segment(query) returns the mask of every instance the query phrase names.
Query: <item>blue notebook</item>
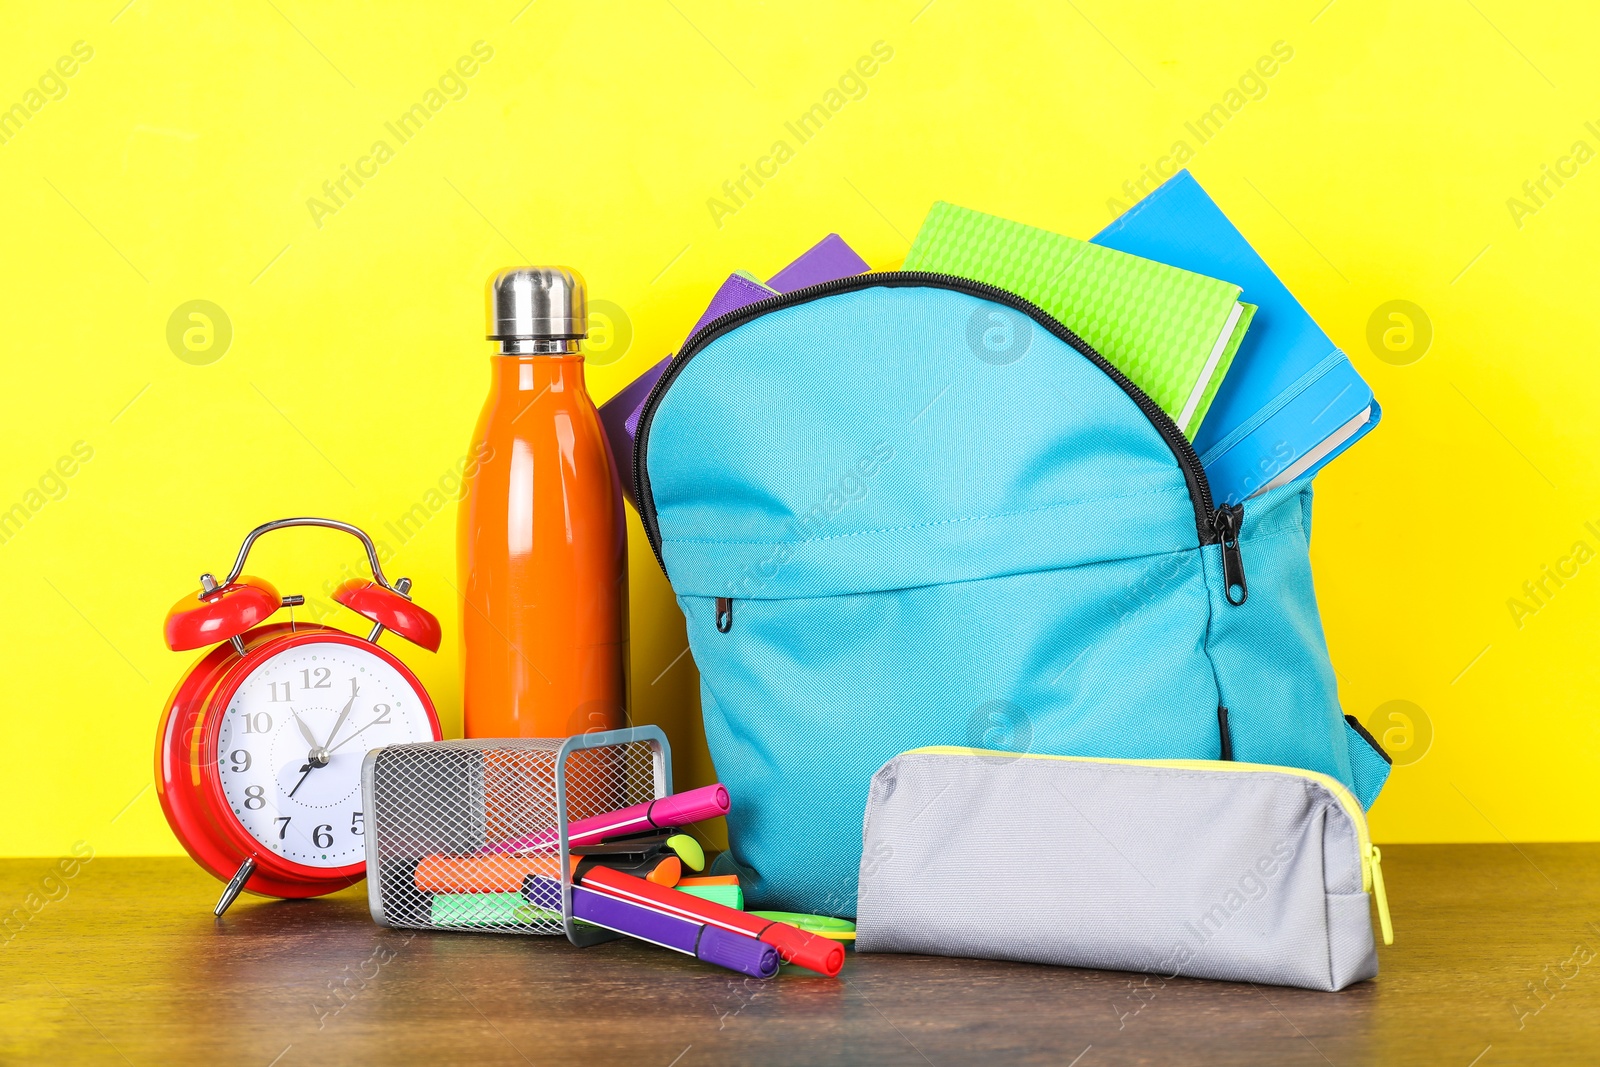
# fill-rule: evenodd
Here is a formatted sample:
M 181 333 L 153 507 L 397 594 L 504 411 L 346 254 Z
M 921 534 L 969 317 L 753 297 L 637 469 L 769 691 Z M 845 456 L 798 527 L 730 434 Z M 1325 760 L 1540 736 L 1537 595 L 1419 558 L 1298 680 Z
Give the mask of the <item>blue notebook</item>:
M 1302 477 L 1310 477 L 1377 425 L 1382 414 L 1369 386 L 1194 179 L 1185 169 L 1170 179 L 1091 239 L 1094 243 L 1242 286 L 1241 299 L 1259 308 L 1211 407 L 1193 438 L 1217 503 L 1234 503 Z

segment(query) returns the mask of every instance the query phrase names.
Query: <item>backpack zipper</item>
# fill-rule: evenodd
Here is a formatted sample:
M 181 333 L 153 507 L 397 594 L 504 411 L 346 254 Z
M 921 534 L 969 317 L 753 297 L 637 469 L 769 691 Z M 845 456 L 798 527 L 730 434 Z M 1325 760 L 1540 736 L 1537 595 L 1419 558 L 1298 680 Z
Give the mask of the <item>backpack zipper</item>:
M 1230 604 L 1238 606 L 1246 602 L 1248 593 L 1239 541 L 1243 518 L 1242 504 L 1218 506 L 1215 513 L 1215 525 L 1222 553 L 1225 594 Z M 1235 599 L 1234 588 L 1238 588 L 1238 595 Z
M 1026 315 L 1095 364 L 1131 398 L 1164 439 L 1183 472 L 1195 512 L 1199 545 L 1222 544 L 1228 602 L 1236 605 L 1244 603 L 1246 592 L 1242 557 L 1238 541 L 1243 518 L 1242 504 L 1214 507 L 1207 477 L 1194 447 L 1175 421 L 1130 379 L 1062 323 L 1036 305 L 1000 287 L 947 274 L 921 271 L 888 271 L 841 278 L 770 297 L 719 316 L 693 333 L 651 390 L 641 410 L 634 446 L 634 488 L 643 527 L 659 565 L 665 570 L 658 519 L 650 490 L 647 462 L 649 432 L 660 401 L 690 359 L 717 337 L 765 314 L 832 295 L 876 287 L 919 287 L 952 290 L 1001 304 Z M 1233 599 L 1235 585 L 1241 591 L 1238 600 Z

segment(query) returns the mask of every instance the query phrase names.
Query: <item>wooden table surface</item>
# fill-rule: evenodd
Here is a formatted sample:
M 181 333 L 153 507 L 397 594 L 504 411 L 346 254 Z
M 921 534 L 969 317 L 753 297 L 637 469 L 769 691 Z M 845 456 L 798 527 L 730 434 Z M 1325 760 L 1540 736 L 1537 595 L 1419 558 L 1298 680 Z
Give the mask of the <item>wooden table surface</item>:
M 0 951 L 0 1063 L 180 1065 L 433 1064 L 625 1063 L 633 1067 L 697 1067 L 704 1064 L 1051 1065 L 1163 1064 L 1471 1064 L 1600 1064 L 1600 844 L 1385 847 L 1397 943 L 1381 952 L 1380 977 L 1337 994 L 1184 979 L 1149 987 L 1127 974 L 957 959 L 852 954 L 839 981 L 787 971 L 771 982 L 750 981 L 653 947 L 620 942 L 579 950 L 557 939 L 394 931 L 369 921 L 363 886 L 319 901 L 284 903 L 246 897 L 220 922 L 209 915 L 219 886 L 185 860 L 92 859 L 68 881 L 50 881 L 51 860 L 0 861 L 0 911 L 15 908 Z

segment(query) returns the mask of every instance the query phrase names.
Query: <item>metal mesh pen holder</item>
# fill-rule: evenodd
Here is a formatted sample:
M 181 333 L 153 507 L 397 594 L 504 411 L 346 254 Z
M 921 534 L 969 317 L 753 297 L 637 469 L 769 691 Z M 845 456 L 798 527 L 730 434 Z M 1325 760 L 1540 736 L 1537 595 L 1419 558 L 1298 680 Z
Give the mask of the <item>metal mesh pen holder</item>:
M 393 745 L 368 752 L 362 770 L 369 904 L 375 922 L 393 927 L 545 935 L 563 933 L 580 947 L 620 936 L 572 917 L 572 868 L 567 828 L 571 822 L 671 794 L 670 745 L 657 727 L 647 726 L 562 739 L 480 739 Z

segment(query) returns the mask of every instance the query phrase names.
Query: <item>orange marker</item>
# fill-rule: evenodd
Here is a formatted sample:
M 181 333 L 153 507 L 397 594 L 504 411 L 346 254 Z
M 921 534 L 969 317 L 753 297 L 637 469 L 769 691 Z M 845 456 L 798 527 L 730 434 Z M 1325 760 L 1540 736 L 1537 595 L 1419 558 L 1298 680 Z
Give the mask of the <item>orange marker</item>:
M 413 876 L 416 887 L 423 892 L 449 894 L 519 892 L 527 876 L 535 874 L 555 878 L 560 869 L 558 856 L 547 854 L 515 856 L 505 854 L 472 856 L 429 855 L 420 860 Z M 681 862 L 677 856 L 666 856 L 658 861 L 645 878 L 648 882 L 665 887 L 677 886 L 682 870 Z M 570 871 L 576 882 L 581 863 L 594 857 L 569 856 Z
M 583 281 L 574 271 L 558 267 L 523 267 L 500 272 L 489 282 L 489 337 L 500 344 L 491 359 L 491 389 L 476 430 L 458 516 L 458 587 L 462 596 L 465 736 L 470 737 L 561 737 L 624 726 L 628 695 L 626 543 L 621 487 L 598 414 L 586 390 L 579 340 L 588 329 Z M 610 795 L 603 780 L 588 792 Z M 595 813 L 574 808 L 574 819 Z M 598 801 L 595 812 L 614 806 Z

